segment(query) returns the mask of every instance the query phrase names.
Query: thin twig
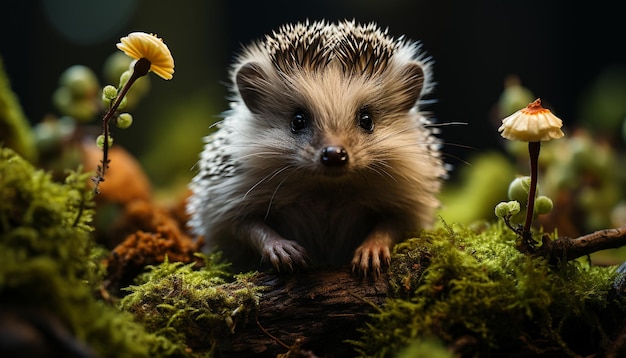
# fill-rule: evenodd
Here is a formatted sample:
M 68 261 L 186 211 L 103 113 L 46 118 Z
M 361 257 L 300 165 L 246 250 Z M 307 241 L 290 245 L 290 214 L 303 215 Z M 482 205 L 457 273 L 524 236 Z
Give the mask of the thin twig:
M 109 122 L 113 117 L 122 102 L 128 91 L 137 79 L 147 74 L 150 68 L 151 64 L 149 60 L 145 58 L 141 58 L 136 61 L 130 77 L 116 97 L 115 101 L 104 116 L 102 121 L 103 125 L 103 135 L 104 139 L 103 144 L 103 158 L 100 165 L 97 169 L 97 175 L 91 180 L 95 183 L 94 193 L 99 194 L 99 184 L 104 181 L 105 174 L 109 166 L 108 152 L 110 135 Z
M 538 248 L 537 254 L 551 259 L 559 259 L 572 260 L 602 250 L 622 247 L 626 245 L 626 225 L 618 228 L 601 230 L 575 238 L 562 237 L 552 241 L 544 239 L 542 246 Z
M 266 335 L 276 342 L 276 343 L 289 350 L 292 348 L 283 342 L 281 340 L 270 333 L 260 324 L 258 317 L 258 311 L 256 314 L 256 321 L 257 325 L 265 335 Z

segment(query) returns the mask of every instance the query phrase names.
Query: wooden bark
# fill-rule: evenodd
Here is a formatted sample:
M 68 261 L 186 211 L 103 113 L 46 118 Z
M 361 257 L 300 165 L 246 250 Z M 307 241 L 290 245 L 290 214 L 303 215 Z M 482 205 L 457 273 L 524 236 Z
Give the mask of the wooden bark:
M 626 245 L 626 226 L 617 228 L 600 230 L 577 238 L 562 237 L 552 241 L 545 239 L 542 246 L 538 249 L 538 254 L 551 259 L 560 259 L 571 260 L 594 253 L 601 250 L 618 248 Z
M 224 357 L 275 357 L 279 354 L 286 354 L 290 350 L 276 341 L 275 337 L 289 347 L 301 341 L 301 352 L 308 351 L 310 355 L 329 357 L 349 357 L 355 355 L 354 348 L 344 340 L 360 338 L 358 328 L 363 327 L 369 313 L 375 312 L 375 307 L 383 304 L 387 296 L 388 286 L 388 278 L 385 273 L 376 279 L 362 278 L 352 273 L 347 269 L 333 271 L 327 270 L 293 274 L 277 275 L 263 273 L 252 280 L 254 284 L 267 287 L 263 294 L 258 311 L 258 325 L 253 316 L 245 326 L 237 328 L 235 333 L 218 347 L 218 355 Z

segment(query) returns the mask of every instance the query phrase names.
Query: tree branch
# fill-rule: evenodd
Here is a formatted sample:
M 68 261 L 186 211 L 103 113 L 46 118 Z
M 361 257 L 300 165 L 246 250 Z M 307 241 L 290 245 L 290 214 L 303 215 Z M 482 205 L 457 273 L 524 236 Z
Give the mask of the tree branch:
M 598 251 L 607 249 L 618 248 L 626 245 L 626 226 L 617 228 L 600 230 L 577 238 L 562 237 L 552 241 L 548 239 L 544 238 L 542 246 L 538 248 L 538 254 L 550 259 L 561 259 L 570 260 L 585 256 Z

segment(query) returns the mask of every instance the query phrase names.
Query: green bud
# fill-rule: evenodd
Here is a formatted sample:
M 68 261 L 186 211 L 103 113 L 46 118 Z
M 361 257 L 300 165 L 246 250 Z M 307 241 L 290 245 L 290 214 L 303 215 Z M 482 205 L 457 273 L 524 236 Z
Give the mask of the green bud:
M 82 100 L 73 102 L 72 105 L 66 113 L 68 115 L 80 122 L 88 122 L 92 120 L 98 111 L 98 106 L 96 102 L 88 99 L 84 99 Z
M 52 96 L 52 101 L 54 105 L 59 112 L 64 115 L 71 111 L 71 107 L 74 101 L 71 92 L 68 88 L 64 87 L 58 87 L 54 92 Z
M 508 198 L 511 200 L 515 200 L 521 202 L 526 202 L 528 199 L 528 195 L 530 188 L 530 182 L 531 180 L 529 176 L 525 176 L 523 177 L 519 177 L 514 179 L 510 184 L 508 190 Z
M 96 145 L 99 147 L 97 148 L 103 149 L 104 145 L 104 135 L 102 134 L 98 136 L 96 140 Z M 109 148 L 112 146 L 113 142 L 113 139 L 110 135 L 108 138 L 108 146 Z
M 495 213 L 496 217 L 501 218 L 503 218 L 507 216 L 509 212 L 509 210 L 508 206 L 506 202 L 501 202 L 495 206 Z
M 119 88 L 121 89 L 127 83 L 130 78 L 132 73 L 130 72 L 132 71 L 128 70 L 124 72 L 123 72 L 120 77 L 120 81 Z
M 546 214 L 550 212 L 553 208 L 553 204 L 552 200 L 548 197 L 544 196 L 540 196 L 535 199 L 534 213 L 537 214 Z
M 65 70 L 61 75 L 59 81 L 60 86 L 68 88 L 74 98 L 84 98 L 92 95 L 96 95 L 98 90 L 99 85 L 97 77 L 91 69 L 82 65 L 74 65 Z
M 111 100 L 115 98 L 117 96 L 118 92 L 117 88 L 111 85 L 108 85 L 103 88 L 102 96 L 103 94 L 103 100 L 106 99 Z
M 515 215 L 520 212 L 520 203 L 517 201 L 511 201 L 507 202 L 502 202 L 496 205 L 495 210 L 495 214 L 498 218 L 502 218 L 509 217 Z
M 127 113 L 122 113 L 118 115 L 116 120 L 116 124 L 118 128 L 125 129 L 131 126 L 133 121 L 133 118 L 131 114 Z
M 103 73 L 104 77 L 108 83 L 112 83 L 118 80 L 121 74 L 129 69 L 129 66 L 133 59 L 120 51 L 115 51 L 105 60 L 103 68 Z
M 517 201 L 509 201 L 508 203 L 509 211 L 511 215 L 515 215 L 520 212 L 521 208 L 521 206 L 519 202 Z

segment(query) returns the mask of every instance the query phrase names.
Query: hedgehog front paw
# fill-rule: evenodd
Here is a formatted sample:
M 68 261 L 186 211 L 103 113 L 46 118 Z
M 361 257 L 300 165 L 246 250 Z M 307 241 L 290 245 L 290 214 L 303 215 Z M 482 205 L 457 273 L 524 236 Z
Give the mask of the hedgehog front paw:
M 294 271 L 294 268 L 301 267 L 303 268 L 307 266 L 307 257 L 305 249 L 294 241 L 283 239 L 274 239 L 276 240 L 271 240 L 265 243 L 261 253 L 263 260 L 269 260 L 277 271 L 281 272 L 281 268 L 287 268 L 290 272 Z
M 383 267 L 389 266 L 391 261 L 390 248 L 391 239 L 388 236 L 376 235 L 369 238 L 355 250 L 354 256 L 352 262 L 353 272 L 360 272 L 365 278 L 369 272 L 372 272 L 376 278 L 379 276 Z

